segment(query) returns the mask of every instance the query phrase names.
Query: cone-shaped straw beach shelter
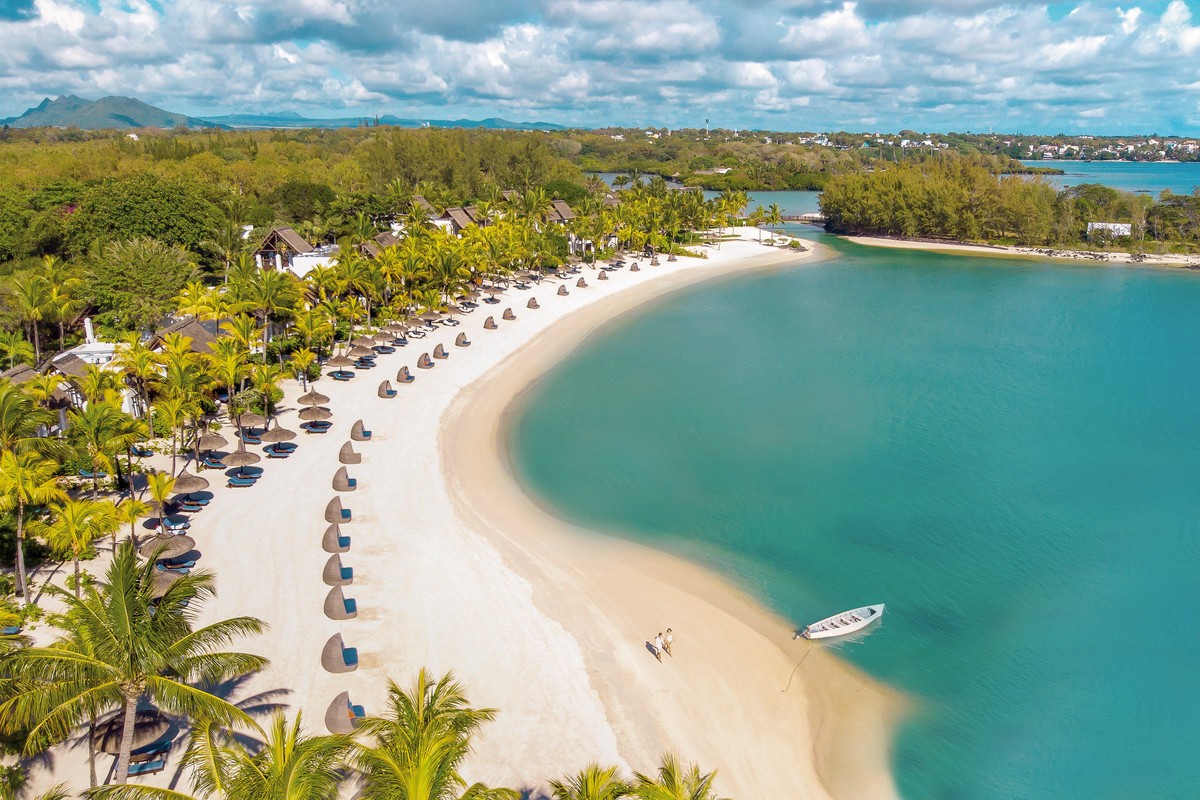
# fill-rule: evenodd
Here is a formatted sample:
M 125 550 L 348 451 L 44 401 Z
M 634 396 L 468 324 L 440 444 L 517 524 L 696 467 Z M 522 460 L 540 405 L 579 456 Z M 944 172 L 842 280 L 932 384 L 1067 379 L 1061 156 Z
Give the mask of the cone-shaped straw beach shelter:
M 311 389 L 310 391 L 298 398 L 298 402 L 304 405 L 322 405 L 330 401 L 329 397 Z

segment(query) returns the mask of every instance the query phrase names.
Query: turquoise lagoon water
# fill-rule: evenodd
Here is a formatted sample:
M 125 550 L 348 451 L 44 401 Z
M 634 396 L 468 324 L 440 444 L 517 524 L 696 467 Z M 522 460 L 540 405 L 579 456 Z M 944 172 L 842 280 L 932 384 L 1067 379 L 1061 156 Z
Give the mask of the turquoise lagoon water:
M 877 249 L 826 239 L 838 255 L 818 265 L 693 288 L 599 333 L 535 389 L 509 432 L 515 469 L 532 491 L 572 520 L 688 555 L 725 572 L 798 625 L 865 602 L 887 602 L 886 618 L 862 639 L 837 645 L 842 655 L 915 699 L 895 746 L 894 771 L 903 796 L 912 800 L 1192 798 L 1200 786 L 1200 636 L 1193 621 L 1200 591 L 1200 505 L 1195 466 L 1200 453 L 1200 375 L 1189 353 L 1200 336 L 1200 276 L 1162 271 L 1057 265 Z
M 1088 183 L 1099 183 L 1124 191 L 1149 193 L 1156 196 L 1166 188 L 1177 194 L 1190 194 L 1200 183 L 1200 163 L 1085 161 L 1057 160 L 1053 161 L 1023 161 L 1027 165 L 1055 167 L 1064 170 L 1065 174 L 1044 176 L 1050 183 L 1058 188 Z

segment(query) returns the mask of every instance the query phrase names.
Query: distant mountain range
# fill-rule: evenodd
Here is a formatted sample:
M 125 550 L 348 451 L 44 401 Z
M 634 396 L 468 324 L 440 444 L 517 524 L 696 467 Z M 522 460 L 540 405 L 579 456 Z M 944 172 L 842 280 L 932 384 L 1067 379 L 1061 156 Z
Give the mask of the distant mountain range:
M 72 95 L 66 95 L 54 100 L 46 98 L 37 106 L 29 109 L 20 116 L 6 119 L 0 119 L 0 123 L 19 128 L 46 127 L 73 127 L 84 129 L 173 128 L 178 126 L 193 127 L 206 127 L 207 123 L 191 117 L 166 111 L 133 98 L 112 96 L 91 101 Z
M 307 118 L 293 112 L 224 115 L 201 119 L 171 112 L 152 106 L 134 98 L 112 96 L 90 101 L 70 94 L 53 100 L 48 98 L 19 116 L 0 120 L 0 124 L 18 128 L 49 127 L 99 129 L 174 128 L 271 129 L 336 128 L 356 127 L 365 124 L 401 127 L 474 128 L 529 130 L 563 130 L 566 126 L 545 122 L 515 122 L 499 118 L 443 120 L 437 119 L 409 119 L 386 115 L 377 117 Z

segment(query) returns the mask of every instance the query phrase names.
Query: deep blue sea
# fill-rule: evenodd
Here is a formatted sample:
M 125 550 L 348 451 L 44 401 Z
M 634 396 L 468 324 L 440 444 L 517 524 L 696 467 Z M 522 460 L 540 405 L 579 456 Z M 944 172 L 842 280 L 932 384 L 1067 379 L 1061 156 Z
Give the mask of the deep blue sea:
M 914 710 L 898 733 L 893 767 L 903 796 L 912 800 L 1098 800 L 1196 797 L 1200 792 L 1200 636 L 1196 624 L 1200 559 L 1200 372 L 1190 354 L 1200 335 L 1200 275 L 1160 270 L 1053 264 L 870 248 L 813 233 L 836 251 L 823 263 L 694 287 L 602 330 L 536 387 L 509 434 L 514 467 L 530 489 L 569 519 L 683 554 L 721 570 L 798 625 L 862 603 L 887 602 L 887 615 L 866 637 L 837 646 L 843 656 L 914 698 Z
M 1191 194 L 1200 183 L 1200 163 L 1140 162 L 1044 160 L 1022 162 L 1029 165 L 1054 167 L 1064 170 L 1065 175 L 1049 175 L 1045 177 L 1051 184 L 1059 188 L 1087 183 L 1098 183 L 1125 191 L 1146 193 L 1157 197 L 1165 188 L 1176 194 Z

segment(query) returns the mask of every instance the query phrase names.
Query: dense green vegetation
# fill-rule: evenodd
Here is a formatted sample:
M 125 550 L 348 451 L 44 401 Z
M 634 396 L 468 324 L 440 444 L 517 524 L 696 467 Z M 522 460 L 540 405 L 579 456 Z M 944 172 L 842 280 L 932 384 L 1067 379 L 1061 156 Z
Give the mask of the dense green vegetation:
M 1058 191 L 1037 177 L 999 176 L 981 166 L 959 158 L 941 157 L 930 160 L 878 165 L 873 171 L 837 175 L 828 183 L 820 203 L 830 231 L 845 232 L 1057 247 L 1113 246 L 1138 252 L 1190 252 L 1200 249 L 1200 195 L 1180 196 L 1165 192 L 1157 199 L 1087 183 Z M 1088 222 L 1130 223 L 1132 235 L 1114 240 L 1109 237 L 1087 237 Z

